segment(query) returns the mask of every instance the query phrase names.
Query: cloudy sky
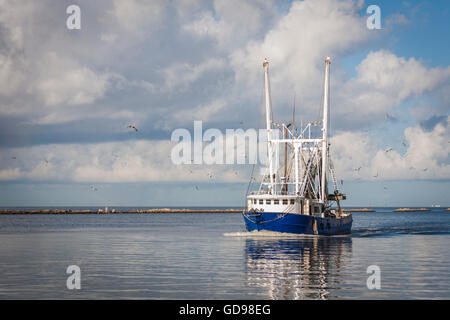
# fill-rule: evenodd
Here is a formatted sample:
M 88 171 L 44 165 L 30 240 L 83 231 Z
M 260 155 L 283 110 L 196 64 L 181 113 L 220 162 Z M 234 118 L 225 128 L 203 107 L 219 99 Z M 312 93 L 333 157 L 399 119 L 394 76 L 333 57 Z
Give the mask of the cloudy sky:
M 324 58 L 331 56 L 331 127 L 333 160 L 338 177 L 344 180 L 343 191 L 348 195 L 347 206 L 429 206 L 433 204 L 450 205 L 450 134 L 449 117 L 450 95 L 450 4 L 446 1 L 398 1 L 314 0 L 294 1 L 192 0 L 16 1 L 0 0 L 0 206 L 242 206 L 252 165 L 174 165 L 171 160 L 171 133 L 179 127 L 193 131 L 193 121 L 203 121 L 203 129 L 258 128 L 261 124 L 262 61 L 266 56 L 270 62 L 272 99 L 275 121 L 291 121 L 294 94 L 296 101 L 296 123 L 316 120 L 320 103 Z M 81 30 L 68 30 L 66 9 L 71 3 L 81 7 Z M 368 30 L 366 8 L 375 3 L 381 8 L 381 29 Z

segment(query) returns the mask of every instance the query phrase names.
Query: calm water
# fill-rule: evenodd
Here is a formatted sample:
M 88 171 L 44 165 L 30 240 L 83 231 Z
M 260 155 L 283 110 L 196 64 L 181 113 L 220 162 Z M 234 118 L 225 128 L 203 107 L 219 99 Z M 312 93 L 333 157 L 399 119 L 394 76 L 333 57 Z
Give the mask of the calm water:
M 250 236 L 244 232 L 244 224 L 241 214 L 134 214 L 112 215 L 0 215 L 0 299 L 47 299 L 51 298 L 76 299 L 142 298 L 147 299 L 411 299 L 416 298 L 437 299 L 450 298 L 450 213 L 439 209 L 422 213 L 394 213 L 388 208 L 376 208 L 377 213 L 355 213 L 352 236 L 328 237 L 311 237 Z M 381 290 L 368 290 L 366 284 L 367 276 L 366 270 L 369 265 L 378 265 L 381 270 Z M 78 265 L 81 269 L 81 290 L 68 290 L 66 286 L 68 265 Z

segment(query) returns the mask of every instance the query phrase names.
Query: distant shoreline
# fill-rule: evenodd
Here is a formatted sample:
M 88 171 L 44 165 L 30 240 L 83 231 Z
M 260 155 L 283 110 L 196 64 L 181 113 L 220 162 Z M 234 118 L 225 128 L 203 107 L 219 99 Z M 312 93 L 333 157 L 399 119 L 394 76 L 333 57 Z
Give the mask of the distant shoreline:
M 99 209 L 95 210 L 87 209 L 33 209 L 29 210 L 25 209 L 14 209 L 0 210 L 0 214 L 117 214 L 140 213 L 240 213 L 244 210 L 240 209 L 196 209 L 174 208 L 163 208 L 141 209 L 135 209 L 125 210 L 117 209 L 111 208 L 113 209 L 104 208 L 106 209 Z
M 427 208 L 400 208 L 393 211 L 396 212 L 424 212 L 431 211 L 431 209 Z
M 0 215 L 10 215 L 17 214 L 15 215 L 28 214 L 140 214 L 149 213 L 147 214 L 156 213 L 243 213 L 243 208 L 125 208 L 121 207 L 111 208 L 93 208 L 87 209 L 75 208 L 71 209 L 67 208 L 63 209 L 55 208 L 45 208 L 37 209 L 32 207 L 28 208 L 18 208 L 0 209 Z M 393 209 L 392 212 L 409 212 L 432 211 L 430 208 L 399 208 L 397 209 Z M 376 212 L 376 210 L 371 208 L 344 208 L 343 211 L 348 213 L 361 212 Z M 445 211 L 450 211 L 450 208 L 445 208 L 439 208 Z
M 119 214 L 142 213 L 242 213 L 243 209 L 230 208 L 226 209 L 198 209 L 176 208 L 163 208 L 141 209 L 137 209 L 123 210 L 112 208 L 106 208 L 104 209 L 99 209 L 95 210 L 89 209 L 23 209 L 6 209 L 0 210 L 0 214 Z M 344 212 L 377 212 L 372 209 L 363 208 L 365 209 L 343 209 Z

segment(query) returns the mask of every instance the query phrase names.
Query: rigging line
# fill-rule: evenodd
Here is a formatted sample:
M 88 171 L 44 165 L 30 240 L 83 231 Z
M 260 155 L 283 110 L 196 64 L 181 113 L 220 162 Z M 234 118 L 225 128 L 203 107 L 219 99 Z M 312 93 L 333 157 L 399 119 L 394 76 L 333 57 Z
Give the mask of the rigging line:
M 262 114 L 263 105 L 264 89 L 264 77 L 263 80 L 263 84 L 261 92 L 260 104 L 258 120 L 258 125 L 257 129 L 261 128 L 260 127 Z M 251 176 L 250 180 L 248 184 L 246 193 L 244 210 L 244 212 L 247 205 L 247 202 L 246 202 L 250 187 L 251 187 L 252 181 L 254 177 L 254 172 L 255 166 L 257 162 L 257 160 L 256 158 L 253 164 L 251 172 Z M 258 151 L 255 156 L 257 158 L 257 157 L 259 153 L 259 134 L 257 134 L 257 139 Z
M 271 88 L 269 75 L 269 71 L 268 69 L 268 73 L 267 75 L 269 79 L 268 80 L 268 86 L 270 102 L 271 121 L 272 122 L 274 122 L 273 109 L 272 101 Z M 272 126 L 272 123 L 269 125 Z

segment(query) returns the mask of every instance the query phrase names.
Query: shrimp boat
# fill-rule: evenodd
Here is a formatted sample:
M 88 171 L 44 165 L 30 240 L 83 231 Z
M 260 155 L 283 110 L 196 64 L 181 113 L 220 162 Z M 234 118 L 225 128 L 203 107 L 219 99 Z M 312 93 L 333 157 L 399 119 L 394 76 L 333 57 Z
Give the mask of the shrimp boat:
M 267 163 L 259 189 L 247 195 L 247 206 L 243 213 L 245 223 L 248 231 L 259 231 L 263 230 L 286 233 L 316 235 L 330 235 L 347 234 L 351 232 L 352 221 L 352 215 L 343 211 L 339 202 L 347 198 L 338 189 L 338 185 L 330 155 L 330 147 L 328 136 L 330 73 L 331 58 L 327 57 L 325 61 L 325 72 L 323 92 L 322 118 L 317 121 L 308 123 L 305 127 L 301 126 L 298 131 L 293 124 L 276 123 L 271 119 L 272 111 L 269 78 L 269 63 L 266 58 L 263 63 L 264 73 L 265 105 L 265 115 L 267 134 Z M 332 181 L 334 192 L 328 193 L 328 180 Z M 284 154 L 284 165 L 280 165 L 280 156 Z M 284 152 L 280 151 L 280 146 L 284 146 Z M 275 135 L 276 131 L 281 134 Z

